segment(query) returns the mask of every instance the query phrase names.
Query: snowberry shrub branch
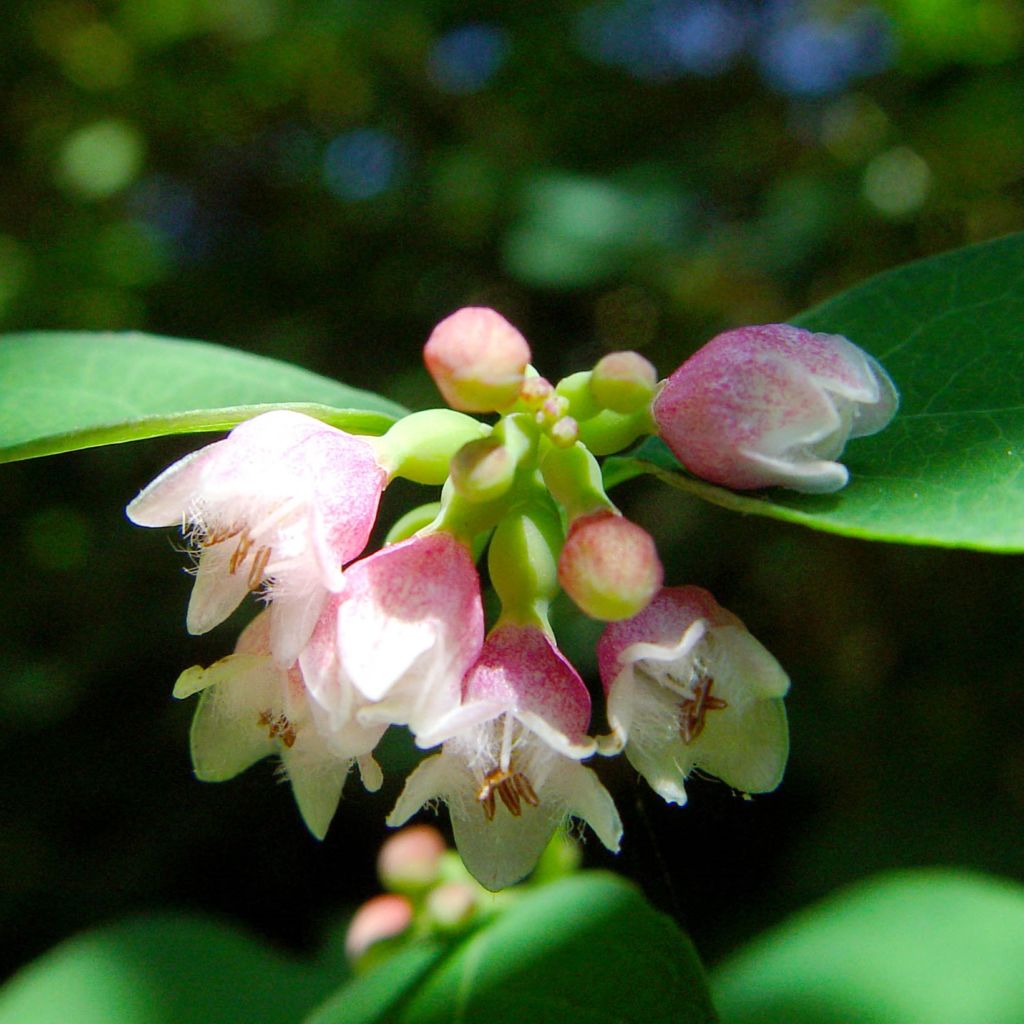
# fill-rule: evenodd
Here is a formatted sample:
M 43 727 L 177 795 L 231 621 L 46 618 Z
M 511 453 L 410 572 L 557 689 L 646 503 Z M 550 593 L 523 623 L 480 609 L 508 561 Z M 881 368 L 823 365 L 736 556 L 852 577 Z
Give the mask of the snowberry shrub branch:
M 735 490 L 779 486 L 815 493 L 839 490 L 849 477 L 838 459 L 848 439 L 877 432 L 895 415 L 898 393 L 881 366 L 845 338 L 777 324 L 742 328 L 717 336 L 659 385 L 655 367 L 635 352 L 610 353 L 593 368 L 553 384 L 534 371 L 527 339 L 493 309 L 464 308 L 437 324 L 424 349 L 426 365 L 450 408 L 412 414 L 378 438 L 357 437 L 291 410 L 264 413 L 167 469 L 128 506 L 128 517 L 142 526 L 181 526 L 195 553 L 196 576 L 187 616 L 188 631 L 201 634 L 221 624 L 250 593 L 266 604 L 223 660 L 182 673 L 174 696 L 200 694 L 191 736 L 193 767 L 201 780 L 225 781 L 265 756 L 278 755 L 308 829 L 324 837 L 353 764 L 368 790 L 379 789 L 383 775 L 372 754 L 389 726 L 407 726 L 422 749 L 441 748 L 414 768 L 387 821 L 401 826 L 425 804 L 445 802 L 465 866 L 486 887 L 496 891 L 528 875 L 556 830 L 571 817 L 585 822 L 609 850 L 618 851 L 623 829 L 613 801 L 588 759 L 622 754 L 669 803 L 686 803 L 685 779 L 697 767 L 743 792 L 769 792 L 780 783 L 788 751 L 785 672 L 736 617 L 699 586 L 664 586 L 662 566 L 651 536 L 623 516 L 604 491 L 598 459 L 657 433 L 692 474 Z M 558 648 L 547 610 L 561 589 L 589 616 L 608 623 L 597 648 L 611 734 L 590 736 L 591 698 L 582 678 Z M 402 517 L 380 550 L 365 553 L 383 491 L 395 476 L 442 488 L 438 500 Z M 484 550 L 501 611 L 485 623 L 477 562 Z M 468 413 L 498 414 L 492 427 Z

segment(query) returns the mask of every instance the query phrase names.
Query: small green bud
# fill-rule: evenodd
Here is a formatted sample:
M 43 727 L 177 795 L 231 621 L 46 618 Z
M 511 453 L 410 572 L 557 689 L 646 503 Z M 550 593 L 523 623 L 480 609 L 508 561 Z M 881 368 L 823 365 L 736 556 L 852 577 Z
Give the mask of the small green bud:
M 492 583 L 502 603 L 503 613 L 513 617 L 533 619 L 538 611 L 543 611 L 558 592 L 558 560 L 563 538 L 561 521 L 556 507 L 546 495 L 538 494 L 538 498 L 525 509 L 508 515 L 498 524 L 491 541 L 488 553 L 488 565 Z
M 658 379 L 656 369 L 645 357 L 634 351 L 612 352 L 603 357 L 594 368 L 590 382 L 590 390 L 594 399 L 601 407 L 621 413 L 634 413 L 650 405 L 655 393 Z
M 468 501 L 476 503 L 496 500 L 508 491 L 515 478 L 516 464 L 508 449 L 498 438 L 491 436 L 466 443 L 451 460 L 450 473 L 452 484 L 459 494 Z
M 492 427 L 464 414 L 448 409 L 433 409 L 411 414 L 398 421 L 382 437 L 375 440 L 375 445 L 382 463 L 392 476 L 400 476 L 421 484 L 440 485 L 448 478 L 451 459 L 463 445 L 489 435 Z

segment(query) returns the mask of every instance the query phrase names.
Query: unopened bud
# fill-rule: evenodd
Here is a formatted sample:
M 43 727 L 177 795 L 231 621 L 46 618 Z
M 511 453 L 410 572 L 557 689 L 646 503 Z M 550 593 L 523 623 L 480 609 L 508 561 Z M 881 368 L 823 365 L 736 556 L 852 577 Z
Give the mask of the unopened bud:
M 508 490 L 515 477 L 516 463 L 510 452 L 498 438 L 491 437 L 471 442 L 462 447 L 452 459 L 450 470 L 452 483 L 458 493 L 469 501 L 476 503 L 497 500 Z
M 574 445 L 579 436 L 579 424 L 572 416 L 563 416 L 552 425 L 548 433 L 553 444 L 560 448 L 564 448 Z
M 575 603 L 588 615 L 599 620 L 614 621 L 631 617 L 646 607 L 661 586 L 664 572 L 653 541 L 645 530 L 618 514 L 611 512 L 598 512 L 575 521 L 570 528 L 559 561 L 559 582 Z
M 437 881 L 441 867 L 441 861 L 446 849 L 445 841 L 438 830 L 428 825 L 415 825 L 400 830 L 386 840 L 379 851 L 377 862 L 377 873 L 385 888 L 396 892 L 413 893 L 422 891 Z
M 431 922 L 442 931 L 458 931 L 470 922 L 476 911 L 477 889 L 468 882 L 453 881 L 444 883 L 430 892 L 426 902 L 426 912 Z
M 631 413 L 639 411 L 648 405 L 654 396 L 658 379 L 656 369 L 645 357 L 633 351 L 612 352 L 603 357 L 595 366 L 590 379 L 590 390 L 596 402 L 603 407 L 621 413 Z
M 412 903 L 404 896 L 393 894 L 383 894 L 372 898 L 359 908 L 352 919 L 345 937 L 345 953 L 352 962 L 360 959 L 370 947 L 381 941 L 392 938 L 402 933 L 410 926 L 413 916 Z
M 488 412 L 505 410 L 517 401 L 530 358 L 529 346 L 522 334 L 495 310 L 484 307 L 464 307 L 443 320 L 435 327 L 424 348 L 424 357 L 427 368 L 446 401 L 452 408 L 467 412 Z

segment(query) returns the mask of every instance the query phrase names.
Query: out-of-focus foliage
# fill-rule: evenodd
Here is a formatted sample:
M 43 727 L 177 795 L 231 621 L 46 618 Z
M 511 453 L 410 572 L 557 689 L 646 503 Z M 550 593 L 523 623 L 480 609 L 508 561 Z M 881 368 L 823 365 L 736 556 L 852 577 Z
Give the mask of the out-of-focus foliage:
M 130 328 L 234 344 L 420 405 L 434 400 L 418 350 L 435 321 L 463 303 L 496 304 L 527 333 L 542 372 L 556 378 L 615 348 L 639 348 L 665 373 L 719 327 L 786 318 L 883 268 L 1024 227 L 1024 19 L 1012 0 L 773 0 L 727 3 L 648 0 L 523 4 L 445 0 L 13 0 L 0 27 L 0 330 Z M 640 880 L 655 903 L 681 915 L 710 957 L 840 882 L 889 866 L 955 861 L 1024 878 L 1024 746 L 1019 735 L 1024 577 L 1016 560 L 857 543 L 712 509 L 652 485 L 625 507 L 657 536 L 671 581 L 704 583 L 766 642 L 791 674 L 792 766 L 779 794 L 744 803 L 720 786 L 695 784 L 688 809 L 669 808 L 605 765 L 630 836 L 616 867 Z M 333 910 L 367 895 L 382 813 L 411 757 L 401 734 L 388 738 L 386 791 L 370 799 L 353 786 L 323 847 L 304 834 L 284 786 L 269 793 L 263 768 L 220 788 L 197 785 L 187 767 L 188 709 L 169 700 L 179 670 L 224 656 L 237 622 L 203 639 L 183 636 L 188 583 L 178 551 L 125 523 L 119 510 L 155 472 L 194 445 L 181 438 L 2 467 L 4 562 L 0 671 L 5 743 L 0 940 L 12 968 L 74 930 L 129 911 L 172 905 L 227 911 L 281 940 L 308 948 Z M 594 627 L 564 611 L 555 623 L 568 655 L 592 671 Z M 419 493 L 411 486 L 387 496 L 391 512 Z
M 1020 886 L 966 873 L 921 870 L 878 877 L 845 890 L 783 923 L 720 966 L 716 978 L 716 1005 L 725 1024 L 845 1024 L 1016 1024 L 1024 1014 L 1024 891 Z

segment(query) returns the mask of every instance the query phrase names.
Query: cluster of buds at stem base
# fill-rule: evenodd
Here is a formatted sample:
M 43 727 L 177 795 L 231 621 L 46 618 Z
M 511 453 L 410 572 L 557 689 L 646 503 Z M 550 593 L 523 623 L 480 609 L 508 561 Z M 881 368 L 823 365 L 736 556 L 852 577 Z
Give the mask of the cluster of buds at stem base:
M 174 696 L 200 695 L 192 729 L 192 763 L 200 779 L 224 781 L 266 756 L 277 755 L 310 832 L 325 835 L 353 766 L 371 792 L 383 783 L 374 752 L 388 728 L 406 727 L 427 755 L 410 774 L 387 821 L 401 826 L 427 804 L 446 803 L 462 860 L 480 885 L 498 891 L 529 874 L 549 842 L 573 819 L 584 822 L 608 850 L 618 850 L 623 829 L 613 799 L 588 760 L 622 753 L 666 801 L 685 803 L 687 776 L 697 768 L 746 793 L 770 791 L 780 782 L 788 751 L 785 672 L 737 618 L 698 586 L 666 587 L 654 539 L 616 507 L 606 493 L 600 459 L 647 435 L 660 435 L 690 472 L 727 487 L 783 486 L 827 492 L 845 484 L 848 473 L 836 460 L 848 439 L 879 431 L 896 411 L 896 390 L 880 365 L 844 338 L 778 325 L 743 328 L 716 337 L 659 385 L 654 367 L 638 352 L 607 353 L 593 368 L 552 383 L 536 372 L 524 336 L 493 309 L 467 307 L 441 321 L 424 347 L 425 363 L 449 406 L 401 418 L 381 437 L 358 436 L 287 410 L 262 414 L 166 470 L 128 505 L 129 518 L 144 526 L 182 526 L 196 554 L 196 574 L 186 621 L 191 632 L 203 633 L 223 622 L 250 593 L 266 604 L 223 659 L 182 672 Z M 462 927 L 479 903 L 468 877 L 445 875 L 447 858 L 435 833 L 405 832 L 381 856 L 381 876 L 392 892 L 361 909 L 349 934 L 349 955 L 360 962 L 376 944 L 432 921 L 435 929 Z M 561 591 L 586 615 L 606 623 L 597 650 L 610 732 L 591 736 L 591 693 L 558 645 L 548 610 Z M 394 523 L 380 549 L 366 553 L 382 493 L 396 476 L 442 490 Z M 498 607 L 485 619 L 478 562 L 485 555 Z M 485 423 L 467 413 L 497 414 Z

